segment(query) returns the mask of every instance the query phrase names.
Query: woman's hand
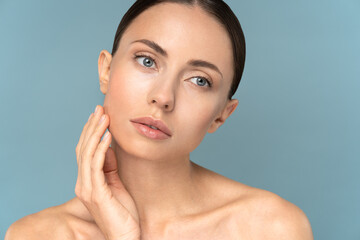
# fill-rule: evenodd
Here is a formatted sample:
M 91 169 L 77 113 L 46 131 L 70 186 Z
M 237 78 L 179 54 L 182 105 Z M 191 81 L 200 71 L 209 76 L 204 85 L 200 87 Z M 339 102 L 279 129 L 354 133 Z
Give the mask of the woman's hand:
M 117 161 L 113 149 L 109 146 L 111 142 L 111 135 L 108 131 L 101 141 L 101 138 L 109 124 L 109 117 L 104 112 L 103 107 L 97 105 L 95 113 L 91 114 L 88 121 L 84 127 L 77 146 L 76 151 L 78 167 L 78 176 L 75 189 L 75 194 L 87 208 L 98 226 L 108 240 L 120 240 L 125 239 L 127 240 L 140 239 L 140 229 L 138 213 L 134 201 L 125 188 L 118 175 Z

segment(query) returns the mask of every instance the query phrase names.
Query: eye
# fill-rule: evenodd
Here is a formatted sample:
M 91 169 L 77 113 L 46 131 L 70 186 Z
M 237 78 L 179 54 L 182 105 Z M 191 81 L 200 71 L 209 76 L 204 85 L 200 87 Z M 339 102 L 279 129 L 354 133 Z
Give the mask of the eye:
M 212 85 L 210 81 L 207 78 L 198 76 L 190 78 L 196 80 L 191 82 L 193 82 L 199 86 L 205 86 L 207 85 L 210 89 L 212 86 Z
M 150 68 L 155 64 L 156 64 L 155 60 L 149 56 L 143 55 L 135 55 L 135 57 L 134 57 L 138 63 L 144 66 L 145 67 Z

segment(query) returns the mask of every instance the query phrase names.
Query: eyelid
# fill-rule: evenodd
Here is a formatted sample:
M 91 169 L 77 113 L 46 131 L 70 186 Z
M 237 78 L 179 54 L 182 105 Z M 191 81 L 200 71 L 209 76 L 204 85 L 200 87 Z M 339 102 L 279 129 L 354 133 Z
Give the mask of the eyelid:
M 207 88 L 212 88 L 213 86 L 213 84 L 212 79 L 204 76 L 198 75 L 192 77 L 189 79 L 196 78 L 200 78 L 204 79 L 207 83 L 208 84 Z M 203 86 L 199 86 L 200 85 L 194 84 L 198 86 L 203 88 Z
M 134 59 L 136 59 L 140 57 L 144 57 L 149 58 L 153 61 L 157 69 L 157 62 L 150 54 L 141 52 L 139 53 L 134 53 Z M 203 78 L 208 84 L 207 88 L 212 88 L 213 86 L 213 82 L 211 78 L 200 75 L 197 75 L 193 76 L 189 79 L 196 78 Z M 146 67 L 142 65 L 144 67 L 148 69 L 151 69 L 151 67 Z M 202 86 L 196 85 L 198 86 L 203 88 Z
M 134 57 L 135 60 L 140 57 L 145 57 L 151 59 L 154 63 L 157 69 L 157 61 L 153 57 L 146 53 L 136 53 L 135 52 Z M 142 65 L 144 67 L 148 69 L 151 69 L 151 67 L 146 67 Z

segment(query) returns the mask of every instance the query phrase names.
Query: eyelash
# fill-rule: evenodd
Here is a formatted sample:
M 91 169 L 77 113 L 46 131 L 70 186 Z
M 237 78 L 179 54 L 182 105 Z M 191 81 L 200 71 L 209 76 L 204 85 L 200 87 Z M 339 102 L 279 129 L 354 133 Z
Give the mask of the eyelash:
M 140 57 L 144 57 L 148 58 L 155 63 L 156 66 L 157 64 L 156 60 L 149 56 L 150 55 L 142 54 L 134 54 L 134 58 L 135 60 Z M 212 81 L 205 77 L 201 76 L 195 76 L 192 78 L 199 78 L 204 79 L 207 83 L 209 88 L 213 87 L 212 86 Z M 149 68 L 147 67 L 143 66 L 146 68 Z
M 145 57 L 151 59 L 155 64 L 156 66 L 157 64 L 156 60 L 149 56 L 150 55 L 142 54 L 134 54 L 134 59 L 136 59 L 140 57 Z

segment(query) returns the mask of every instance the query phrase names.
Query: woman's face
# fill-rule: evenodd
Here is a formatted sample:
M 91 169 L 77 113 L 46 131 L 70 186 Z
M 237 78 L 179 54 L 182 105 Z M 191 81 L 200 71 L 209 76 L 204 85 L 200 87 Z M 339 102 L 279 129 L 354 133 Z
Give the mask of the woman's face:
M 99 70 L 101 90 L 105 95 L 104 108 L 110 119 L 109 131 L 112 133 L 113 139 L 127 153 L 148 159 L 165 159 L 186 156 L 198 146 L 207 132 L 213 132 L 221 125 L 237 106 L 238 100 L 228 100 L 227 97 L 233 76 L 233 61 L 231 43 L 226 31 L 217 21 L 198 7 L 190 7 L 185 5 L 173 3 L 163 3 L 150 8 L 142 13 L 132 22 L 123 35 L 116 53 L 113 57 L 106 51 L 102 51 L 99 58 Z M 141 117 L 151 117 L 163 121 L 172 132 L 172 136 L 164 140 L 154 140 L 140 134 L 129 120 Z M 162 50 L 149 43 L 157 43 Z M 210 62 L 213 67 L 203 62 Z

